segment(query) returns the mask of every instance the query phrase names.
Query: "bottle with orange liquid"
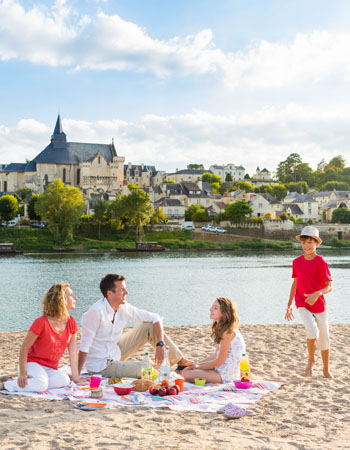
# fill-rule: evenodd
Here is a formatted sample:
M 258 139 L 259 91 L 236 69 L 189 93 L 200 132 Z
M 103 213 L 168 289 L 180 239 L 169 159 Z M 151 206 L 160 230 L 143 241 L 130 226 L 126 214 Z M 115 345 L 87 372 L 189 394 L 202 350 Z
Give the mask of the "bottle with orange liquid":
M 249 361 L 247 356 L 244 352 L 240 361 L 240 377 L 245 379 L 244 381 L 250 381 L 251 379 L 251 374 Z

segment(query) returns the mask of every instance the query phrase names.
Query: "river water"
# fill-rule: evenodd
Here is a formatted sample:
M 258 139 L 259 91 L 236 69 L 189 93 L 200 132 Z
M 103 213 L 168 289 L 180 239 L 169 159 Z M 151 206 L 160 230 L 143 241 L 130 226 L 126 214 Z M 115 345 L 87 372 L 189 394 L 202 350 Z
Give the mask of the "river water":
M 237 303 L 241 324 L 277 324 L 284 323 L 284 315 L 291 285 L 291 260 L 300 254 L 294 251 L 266 252 L 235 252 L 180 252 L 121 254 L 29 254 L 0 258 L 0 331 L 26 330 L 35 318 L 41 314 L 41 302 L 43 295 L 49 286 L 58 281 L 68 281 L 78 297 L 76 309 L 72 313 L 80 326 L 80 317 L 89 306 L 101 297 L 98 286 L 102 276 L 108 273 L 119 273 L 127 275 L 128 301 L 136 306 L 159 313 L 163 316 L 165 325 L 200 325 L 209 323 L 209 308 L 216 296 L 223 296 L 231 298 Z M 319 252 L 329 264 L 334 281 L 334 291 L 326 296 L 330 323 L 350 323 L 350 252 L 337 250 L 323 250 Z M 300 323 L 298 316 L 296 322 Z

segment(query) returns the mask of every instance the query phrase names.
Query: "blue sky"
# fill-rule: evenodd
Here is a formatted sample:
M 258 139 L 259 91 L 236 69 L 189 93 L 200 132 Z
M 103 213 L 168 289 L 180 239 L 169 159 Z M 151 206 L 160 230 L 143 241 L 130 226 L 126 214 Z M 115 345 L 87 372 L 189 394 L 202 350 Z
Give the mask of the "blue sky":
M 251 175 L 258 166 L 274 171 L 278 163 L 295 151 L 315 169 L 319 161 L 341 154 L 350 161 L 350 54 L 350 3 L 346 1 L 298 0 L 271 1 L 147 0 L 59 0 L 54 1 L 20 0 L 0 0 L 0 163 L 21 162 L 36 155 L 47 145 L 59 111 L 69 141 L 108 143 L 114 138 L 119 155 L 125 156 L 127 162 L 153 164 L 159 169 L 172 170 L 185 167 L 189 162 L 202 162 L 207 168 L 211 164 L 233 163 L 244 166 Z

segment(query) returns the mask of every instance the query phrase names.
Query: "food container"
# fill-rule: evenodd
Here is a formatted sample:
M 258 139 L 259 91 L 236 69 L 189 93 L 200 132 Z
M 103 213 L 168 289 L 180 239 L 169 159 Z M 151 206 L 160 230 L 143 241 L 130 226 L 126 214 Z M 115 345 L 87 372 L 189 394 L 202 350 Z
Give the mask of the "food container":
M 90 397 L 93 398 L 101 398 L 103 397 L 103 393 L 102 388 L 94 388 L 90 389 Z
M 249 381 L 243 382 L 239 380 L 235 380 L 234 383 L 236 388 L 241 389 L 249 389 L 252 385 L 253 384 L 252 381 Z
M 113 385 L 113 388 L 115 392 L 119 395 L 126 395 L 130 393 L 132 390 L 133 388 L 134 387 L 128 384 L 116 384 L 118 385 Z
M 195 384 L 198 386 L 204 386 L 206 382 L 206 379 L 200 378 L 195 378 Z

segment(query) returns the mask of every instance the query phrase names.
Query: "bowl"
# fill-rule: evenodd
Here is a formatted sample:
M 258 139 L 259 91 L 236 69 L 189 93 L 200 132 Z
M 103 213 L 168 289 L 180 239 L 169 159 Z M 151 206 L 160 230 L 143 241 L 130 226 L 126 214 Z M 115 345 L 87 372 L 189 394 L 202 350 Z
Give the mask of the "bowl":
M 252 381 L 249 381 L 243 382 L 239 380 L 235 380 L 234 383 L 236 388 L 241 389 L 249 389 L 252 385 L 253 384 Z
M 113 385 L 113 388 L 116 393 L 116 394 L 121 395 L 125 395 L 129 394 L 132 390 L 133 388 L 134 387 L 128 384 L 116 384 L 118 385 Z
M 200 386 L 204 386 L 206 382 L 206 379 L 200 378 L 195 378 L 195 385 Z

